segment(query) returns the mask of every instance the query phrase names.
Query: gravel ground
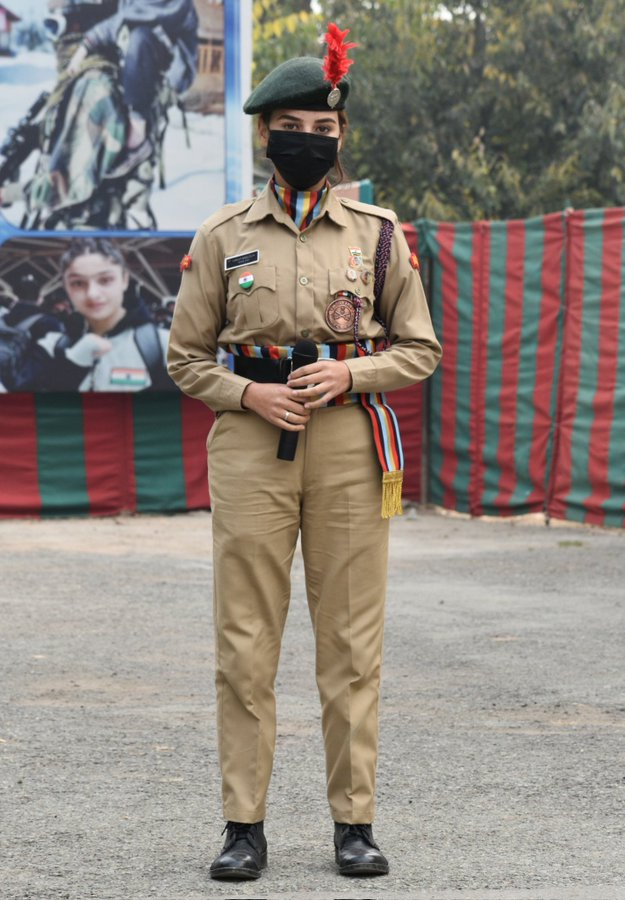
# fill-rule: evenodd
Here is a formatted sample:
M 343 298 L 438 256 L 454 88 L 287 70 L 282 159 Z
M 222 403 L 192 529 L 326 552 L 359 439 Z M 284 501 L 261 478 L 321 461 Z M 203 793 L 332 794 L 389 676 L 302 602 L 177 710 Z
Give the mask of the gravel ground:
M 411 898 L 427 900 L 598 900 L 625 897 L 625 644 L 625 532 L 524 522 L 481 521 L 414 511 L 393 522 L 383 695 L 376 835 L 392 864 L 388 878 L 351 880 L 334 873 L 331 826 L 325 799 L 319 712 L 301 562 L 293 567 L 293 597 L 278 680 L 279 734 L 268 816 L 269 868 L 258 883 L 211 883 L 207 867 L 222 843 L 212 681 L 210 515 L 0 522 L 0 791 L 0 896 L 5 900 L 198 900 L 202 898 Z

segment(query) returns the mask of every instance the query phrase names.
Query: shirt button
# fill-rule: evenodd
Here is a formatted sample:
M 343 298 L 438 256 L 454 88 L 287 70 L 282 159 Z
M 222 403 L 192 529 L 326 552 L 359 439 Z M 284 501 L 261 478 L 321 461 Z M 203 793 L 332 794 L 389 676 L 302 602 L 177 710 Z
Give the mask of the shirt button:
M 302 337 L 306 338 L 309 337 L 310 334 L 310 330 L 308 329 L 303 329 L 301 332 Z
M 304 243 L 305 242 L 307 241 L 307 237 L 305 234 L 301 234 L 299 237 L 300 242 Z
M 304 276 L 301 276 L 299 280 L 300 284 L 302 285 L 306 285 L 310 282 L 309 281 L 308 277 Z

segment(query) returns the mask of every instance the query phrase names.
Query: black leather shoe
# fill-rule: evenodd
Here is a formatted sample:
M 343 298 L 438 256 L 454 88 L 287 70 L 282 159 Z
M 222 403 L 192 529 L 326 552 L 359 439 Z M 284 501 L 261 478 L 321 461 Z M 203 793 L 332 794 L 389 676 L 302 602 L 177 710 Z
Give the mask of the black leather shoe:
M 386 875 L 389 871 L 389 863 L 373 839 L 372 828 L 371 824 L 349 824 L 335 823 L 334 841 L 335 845 L 335 858 L 341 875 L 350 876 L 369 876 Z
M 210 869 L 210 876 L 214 879 L 249 880 L 260 878 L 262 869 L 267 866 L 267 845 L 263 830 L 263 821 L 252 824 L 228 821 L 224 829 L 227 834 L 226 840 L 221 854 L 212 862 Z

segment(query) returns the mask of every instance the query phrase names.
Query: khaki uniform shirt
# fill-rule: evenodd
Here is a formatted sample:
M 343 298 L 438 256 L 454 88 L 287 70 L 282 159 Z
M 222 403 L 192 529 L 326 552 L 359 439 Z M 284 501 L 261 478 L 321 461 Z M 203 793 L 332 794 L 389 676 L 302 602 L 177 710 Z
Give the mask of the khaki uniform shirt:
M 326 309 L 341 291 L 349 292 L 363 300 L 358 338 L 381 339 L 385 331 L 374 318 L 374 261 L 382 219 L 393 219 L 395 226 L 388 269 L 379 307 L 393 346 L 370 356 L 345 360 L 351 372 L 353 392 L 377 392 L 399 388 L 426 378 L 435 370 L 442 352 L 434 333 L 420 279 L 410 260 L 410 252 L 394 212 L 340 197 L 329 191 L 321 211 L 309 227 L 301 233 L 268 184 L 258 198 L 226 206 L 203 223 L 190 246 L 191 267 L 183 273 L 171 329 L 168 358 L 170 375 L 183 392 L 199 399 L 215 411 L 241 409 L 241 398 L 249 381 L 216 362 L 217 349 L 230 343 L 291 346 L 302 337 L 318 343 L 354 342 L 353 330 L 339 333 L 326 322 Z M 258 252 L 258 261 L 226 270 L 225 259 Z M 243 272 L 253 275 L 253 285 L 247 289 L 238 284 Z M 355 267 L 349 261 L 360 252 L 361 264 Z

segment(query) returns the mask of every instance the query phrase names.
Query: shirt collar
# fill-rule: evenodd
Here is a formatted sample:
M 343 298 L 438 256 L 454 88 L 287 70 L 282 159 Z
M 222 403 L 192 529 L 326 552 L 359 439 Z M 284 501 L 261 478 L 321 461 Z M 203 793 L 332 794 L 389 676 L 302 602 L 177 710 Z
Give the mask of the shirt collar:
M 276 221 L 286 224 L 299 234 L 297 227 L 291 218 L 281 206 L 269 182 L 254 201 L 243 221 L 247 223 L 259 221 L 271 215 Z M 323 207 L 316 221 L 327 215 L 333 222 L 342 227 L 348 227 L 347 217 L 343 206 L 331 188 L 327 194 Z

